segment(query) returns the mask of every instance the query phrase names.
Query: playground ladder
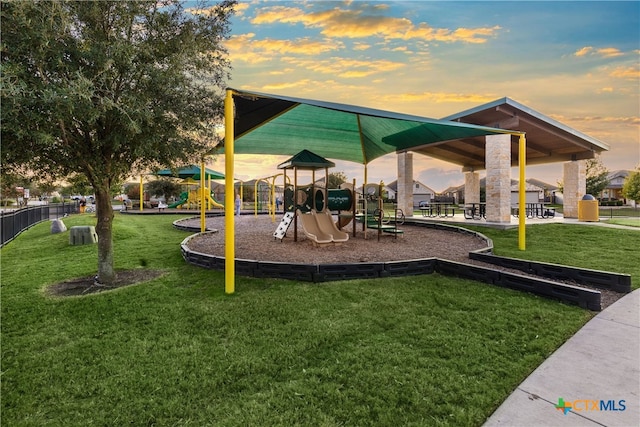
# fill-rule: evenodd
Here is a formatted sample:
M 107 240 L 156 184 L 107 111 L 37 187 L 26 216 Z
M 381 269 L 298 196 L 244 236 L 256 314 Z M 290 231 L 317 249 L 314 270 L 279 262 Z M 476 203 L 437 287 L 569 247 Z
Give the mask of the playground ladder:
M 294 217 L 294 212 L 286 212 L 276 230 L 273 234 L 274 238 L 277 238 L 281 240 L 285 237 L 287 231 Z

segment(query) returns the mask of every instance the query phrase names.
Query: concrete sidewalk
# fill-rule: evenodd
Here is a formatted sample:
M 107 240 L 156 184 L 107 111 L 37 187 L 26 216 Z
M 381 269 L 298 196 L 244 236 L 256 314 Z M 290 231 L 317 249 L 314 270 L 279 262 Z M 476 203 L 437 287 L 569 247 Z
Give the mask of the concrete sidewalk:
M 534 371 L 505 401 L 491 416 L 484 425 L 485 427 L 502 426 L 625 426 L 640 426 L 640 288 L 620 299 L 593 318 Z M 560 398 L 566 406 L 570 404 L 574 407 L 566 413 L 557 407 Z

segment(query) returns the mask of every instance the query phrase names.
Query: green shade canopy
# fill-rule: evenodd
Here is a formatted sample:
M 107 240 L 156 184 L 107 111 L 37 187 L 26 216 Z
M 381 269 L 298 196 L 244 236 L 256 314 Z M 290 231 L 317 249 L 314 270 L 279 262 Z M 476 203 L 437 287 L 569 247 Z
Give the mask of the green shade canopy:
M 183 178 L 192 178 L 196 180 L 200 180 L 201 167 L 194 165 L 190 165 L 176 169 L 164 169 L 160 170 L 155 173 L 156 175 L 163 176 Z M 216 171 L 212 170 L 208 168 L 205 168 L 205 179 L 223 179 L 226 177 L 224 175 Z
M 366 164 L 379 157 L 393 152 L 402 151 L 439 142 L 486 135 L 503 134 L 504 130 L 476 125 L 439 120 L 349 105 L 230 89 L 233 93 L 235 109 L 234 132 L 235 141 L 234 148 L 236 154 L 294 155 L 304 149 L 310 150 L 322 157 Z

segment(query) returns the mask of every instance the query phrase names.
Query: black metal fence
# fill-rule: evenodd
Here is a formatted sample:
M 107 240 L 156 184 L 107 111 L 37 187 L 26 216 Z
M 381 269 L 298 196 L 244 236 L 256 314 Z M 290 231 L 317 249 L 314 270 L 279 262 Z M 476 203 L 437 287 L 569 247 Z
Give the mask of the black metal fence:
M 31 206 L 15 210 L 0 213 L 0 246 L 3 246 L 12 240 L 23 231 L 40 222 L 47 220 L 60 218 L 68 214 L 80 212 L 77 204 L 73 203 L 61 203 L 59 204 L 52 204 L 37 206 Z
M 640 206 L 630 207 L 631 206 L 615 207 L 603 206 L 599 206 L 599 214 L 600 218 L 612 218 L 621 217 L 636 218 L 640 218 Z
M 70 214 L 79 213 L 80 211 L 80 206 L 78 201 L 74 202 L 68 203 L 63 203 L 49 204 L 49 219 L 57 219 L 65 216 Z

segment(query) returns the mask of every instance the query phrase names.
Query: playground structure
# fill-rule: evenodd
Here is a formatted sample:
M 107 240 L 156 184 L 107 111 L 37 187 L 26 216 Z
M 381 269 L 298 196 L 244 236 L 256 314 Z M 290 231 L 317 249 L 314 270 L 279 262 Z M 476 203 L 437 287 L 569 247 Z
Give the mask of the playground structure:
M 290 185 L 285 187 L 284 196 L 284 205 L 285 215 L 273 236 L 280 239 L 284 238 L 290 224 L 294 223 L 294 241 L 297 241 L 297 231 L 296 220 L 300 217 L 305 235 L 316 244 L 335 243 L 343 242 L 348 240 L 349 234 L 341 230 L 356 217 L 356 202 L 357 194 L 349 188 L 335 189 L 320 188 L 312 184 L 310 185 L 296 188 Z M 330 214 L 337 211 L 338 215 L 338 221 L 334 222 Z M 356 230 L 354 221 L 353 233 L 355 237 Z
M 383 203 L 383 189 L 384 185 L 381 181 L 379 184 L 366 184 L 363 186 L 362 213 L 355 217 L 362 222 L 366 239 L 366 229 L 373 229 L 377 231 L 377 239 L 379 240 L 383 233 L 391 234 L 396 238 L 404 233 L 398 226 L 404 224 L 405 216 L 402 209 L 394 208 L 393 223 L 390 224 L 392 217 L 384 210 Z
M 290 184 L 290 178 L 281 173 L 262 178 L 256 179 L 254 185 L 255 204 L 254 205 L 254 215 L 257 216 L 260 209 L 261 209 L 262 203 L 261 191 L 259 191 L 261 184 L 266 185 L 267 187 L 267 195 L 266 200 L 267 212 L 274 223 L 279 203 L 277 203 L 276 186 L 276 179 L 282 175 L 286 183 Z
M 363 195 L 358 197 L 355 178 L 352 183 L 343 183 L 339 189 L 328 189 L 326 185 L 328 178 L 328 169 L 333 163 L 305 149 L 277 167 L 284 170 L 285 187 L 284 192 L 284 208 L 285 214 L 273 235 L 280 240 L 284 238 L 290 225 L 294 224 L 294 241 L 297 241 L 297 219 L 301 220 L 304 234 L 316 245 L 346 242 L 350 235 L 341 230 L 349 224 L 353 223 L 353 236 L 356 236 L 356 221 L 362 222 L 362 230 L 366 240 L 368 228 L 378 230 L 378 241 L 383 233 L 391 233 L 396 237 L 404 232 L 396 227 L 404 221 L 404 215 L 400 209 L 395 210 L 393 226 L 389 224 L 391 217 L 384 212 L 382 201 L 382 192 L 383 184 L 367 184 L 363 186 Z M 298 186 L 298 169 L 312 170 L 312 185 Z M 315 169 L 325 168 L 325 187 L 317 186 L 315 178 Z M 286 185 L 286 171 L 289 167 L 294 169 L 294 185 Z M 338 220 L 334 223 L 331 212 L 336 212 Z
M 224 175 L 216 171 L 206 168 L 203 161 L 201 166 L 193 165 L 186 166 L 176 169 L 164 169 L 156 171 L 155 175 L 176 178 L 181 178 L 185 181 L 181 182 L 187 185 L 200 184 L 200 188 L 195 190 L 188 190 L 181 193 L 177 201 L 167 206 L 169 208 L 187 207 L 185 209 L 200 209 L 203 217 L 201 221 L 204 230 L 204 216 L 203 214 L 205 209 L 217 208 L 224 209 L 224 205 L 216 201 L 214 197 L 214 193 L 210 190 L 212 179 L 225 179 Z M 140 208 L 142 211 L 142 204 L 143 184 L 141 175 L 140 180 Z M 209 180 L 209 187 L 205 186 L 205 179 Z
M 186 209 L 196 209 L 200 208 L 201 198 L 201 192 L 200 188 L 195 190 L 191 190 L 185 191 L 180 194 L 179 200 L 174 203 L 168 205 L 168 208 L 173 208 L 186 207 Z M 204 188 L 205 202 L 207 205 L 207 209 L 216 208 L 224 209 L 224 206 L 215 200 L 213 191 L 212 193 L 207 186 Z
M 284 192 L 284 207 L 285 215 L 273 235 L 281 240 L 284 238 L 289 227 L 293 222 L 294 228 L 294 242 L 298 237 L 298 218 L 301 218 L 304 234 L 316 244 L 334 243 L 333 235 L 337 236 L 335 241 L 348 241 L 348 234 L 342 232 L 334 225 L 328 227 L 325 220 L 319 221 L 311 212 L 329 212 L 328 193 L 327 184 L 329 167 L 335 167 L 334 163 L 307 150 L 303 150 L 277 167 L 283 170 Z M 312 182 L 310 186 L 298 187 L 298 170 L 308 170 L 312 172 Z M 315 171 L 319 169 L 325 169 L 325 187 L 316 186 Z M 353 218 L 355 214 L 355 207 L 354 198 L 349 190 L 347 201 L 352 208 Z M 287 183 L 287 172 L 290 168 L 294 170 L 294 179 L 293 186 Z M 293 218 L 286 214 L 293 213 Z M 327 200 L 326 207 L 323 200 Z M 311 216 L 302 217 L 303 214 Z

